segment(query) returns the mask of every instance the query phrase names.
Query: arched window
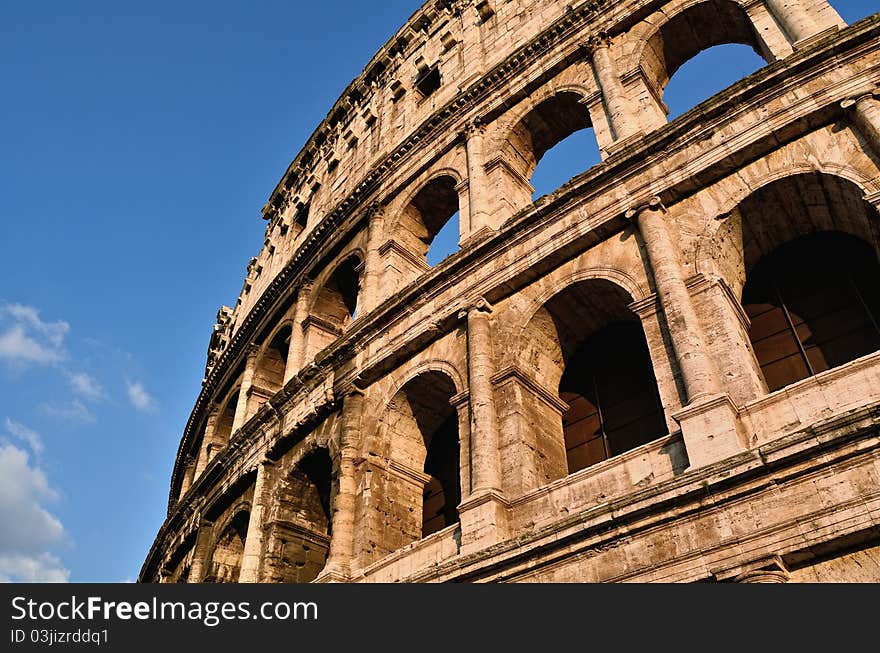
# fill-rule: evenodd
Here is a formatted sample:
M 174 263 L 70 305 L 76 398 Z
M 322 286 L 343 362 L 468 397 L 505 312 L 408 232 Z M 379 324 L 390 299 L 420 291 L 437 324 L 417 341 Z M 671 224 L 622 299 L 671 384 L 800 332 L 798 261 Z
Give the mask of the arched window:
M 536 471 L 549 480 L 574 472 L 652 441 L 667 434 L 668 430 L 649 351 L 641 322 L 629 308 L 632 298 L 619 286 L 602 278 L 577 282 L 555 295 L 536 312 L 526 328 L 521 358 L 535 376 L 535 381 L 548 392 L 557 392 L 565 407 L 553 436 L 543 435 L 543 460 Z M 523 408 L 530 412 L 541 411 L 543 423 L 550 425 L 554 416 L 546 410 L 544 402 L 534 400 Z
M 387 453 L 393 473 L 384 480 L 375 480 L 387 489 L 374 513 L 394 515 L 392 519 L 382 525 L 380 541 L 376 542 L 375 553 L 378 557 L 459 522 L 457 507 L 461 499 L 458 417 L 450 402 L 456 388 L 450 378 L 443 373 L 431 371 L 421 374 L 408 382 L 394 395 L 380 419 L 381 449 Z
M 239 397 L 239 390 L 237 389 L 228 396 L 218 415 L 212 440 L 217 445 L 225 445 L 229 440 L 231 436 Z
M 313 581 L 324 568 L 328 556 L 332 529 L 330 501 L 332 482 L 332 464 L 328 450 L 318 447 L 306 455 L 280 483 L 276 492 L 277 502 L 273 520 L 268 524 L 269 542 L 264 574 L 272 582 L 286 582 L 305 583 Z
M 219 537 L 212 553 L 207 575 L 203 582 L 234 583 L 238 581 L 240 572 L 249 519 L 249 512 L 240 510 L 233 518 Z
M 822 232 L 793 240 L 778 247 L 760 261 L 750 273 L 743 291 L 743 305 L 751 321 L 750 339 L 769 390 L 774 391 L 792 383 L 880 349 L 880 269 L 875 252 L 864 241 L 840 232 Z
M 660 113 L 675 117 L 735 81 L 773 60 L 772 55 L 758 36 L 745 10 L 735 0 L 706 0 L 692 5 L 666 21 L 648 38 L 642 54 L 639 68 L 644 77 L 649 97 L 653 97 L 660 109 Z M 658 98 L 667 96 L 666 90 L 671 78 L 692 58 L 695 62 L 682 71 L 682 88 L 671 88 L 667 104 L 673 103 L 665 108 Z M 714 49 L 697 59 L 697 55 L 710 48 Z M 745 47 L 714 47 L 737 44 Z
M 396 237 L 400 240 L 400 244 L 418 260 L 424 260 L 427 265 L 434 265 L 458 250 L 459 230 L 459 201 L 456 180 L 447 174 L 429 181 L 414 197 L 408 207 L 404 210 Z
M 255 414 L 264 403 L 280 390 L 284 382 L 284 375 L 287 362 L 292 330 L 291 326 L 287 325 L 277 331 L 261 352 L 254 371 L 254 376 L 251 388 L 248 409 L 248 416 Z
M 345 330 L 357 314 L 357 305 L 360 288 L 361 258 L 353 254 L 339 263 L 330 276 L 316 293 L 309 315 L 302 323 L 304 342 L 304 361 L 309 362 L 319 352 L 336 340 Z
M 666 433 L 664 417 L 646 341 L 640 324 L 635 321 L 611 323 L 591 336 L 566 363 L 566 370 L 560 383 L 560 398 L 570 406 L 563 416 L 563 429 L 569 474 L 651 441 Z
M 739 44 L 724 44 L 702 51 L 682 65 L 671 78 L 664 91 L 663 99 L 669 112 L 667 118 L 672 120 L 731 85 L 762 68 L 766 63 L 751 47 Z
M 507 159 L 507 164 L 523 179 L 529 180 L 535 188 L 529 193 L 523 194 L 516 175 L 512 175 L 504 166 L 488 166 L 494 172 L 496 192 L 506 201 L 513 201 L 513 212 L 530 202 L 532 198 L 551 192 L 573 177 L 589 168 L 600 160 L 597 143 L 591 129 L 592 125 L 587 107 L 581 102 L 582 96 L 574 92 L 564 91 L 550 97 L 540 103 L 520 120 L 508 136 L 503 156 Z M 538 168 L 547 154 L 547 161 Z

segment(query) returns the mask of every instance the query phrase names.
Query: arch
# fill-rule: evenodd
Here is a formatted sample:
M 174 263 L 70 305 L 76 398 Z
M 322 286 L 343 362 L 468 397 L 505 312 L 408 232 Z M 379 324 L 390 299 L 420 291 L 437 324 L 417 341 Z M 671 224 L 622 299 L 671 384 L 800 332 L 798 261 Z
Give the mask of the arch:
M 531 103 L 519 113 L 499 145 L 500 155 L 498 160 L 488 162 L 487 169 L 497 195 L 513 199 L 514 211 L 531 202 L 534 189 L 531 184 L 536 168 L 546 153 L 577 132 L 592 128 L 590 113 L 584 102 L 584 96 L 578 87 L 564 86 L 535 103 Z M 568 179 L 584 171 L 588 166 L 584 165 L 571 174 Z M 593 163 L 599 162 L 598 144 L 596 144 Z M 583 152 L 583 161 L 588 161 L 587 152 Z
M 748 15 L 739 3 L 734 0 L 695 0 L 681 4 L 668 13 L 666 8 L 644 20 L 632 33 L 638 44 L 632 59 L 651 97 L 662 115 L 668 114 L 662 99 L 669 81 L 682 65 L 703 51 L 716 46 L 728 44 L 738 44 L 748 46 L 767 63 L 772 63 L 774 57 L 756 31 Z
M 250 514 L 249 509 L 238 508 L 232 511 L 214 541 L 207 567 L 207 575 L 202 582 L 234 583 L 238 581 L 247 533 Z
M 305 583 L 313 581 L 324 568 L 329 552 L 332 529 L 331 508 L 331 498 L 333 481 L 333 466 L 328 449 L 314 445 L 296 461 L 280 479 L 274 493 L 276 500 L 271 519 L 267 525 L 268 539 L 265 574 L 273 582 Z
M 454 170 L 444 169 L 434 174 L 412 194 L 399 215 L 395 225 L 394 234 L 395 241 L 418 262 L 428 265 L 428 253 L 441 230 L 458 214 L 460 209 L 459 192 L 460 177 Z M 459 230 L 457 227 L 452 235 L 457 247 Z M 455 250 L 450 246 L 450 253 Z
M 360 292 L 363 255 L 359 250 L 354 250 L 339 259 L 338 263 L 325 273 L 321 282 L 316 284 L 316 289 L 310 298 L 309 314 L 302 324 L 303 334 L 303 361 L 307 362 L 342 335 L 357 313 Z
M 834 178 L 851 186 L 851 193 L 864 197 L 870 194 L 880 192 L 880 180 L 850 165 L 821 158 L 821 153 L 812 149 L 800 157 L 809 161 L 802 163 L 791 163 L 788 156 L 772 157 L 765 159 L 760 167 L 751 166 L 739 171 L 736 176 L 740 183 L 721 185 L 722 190 L 727 191 L 719 198 L 714 215 L 703 211 L 706 225 L 688 261 L 695 273 L 715 271 L 717 260 L 725 255 L 724 231 L 741 230 L 739 208 L 748 197 L 777 182 L 802 175 L 819 175 L 823 177 Z M 728 283 L 737 293 L 743 282 L 737 284 L 734 279 L 728 278 Z M 727 255 L 735 255 L 729 251 Z
M 860 187 L 845 179 L 812 171 L 783 177 L 760 187 L 742 200 L 728 218 L 723 236 L 715 239 L 716 251 L 723 255 L 730 284 L 750 319 L 749 342 L 769 391 L 773 391 L 876 350 L 880 345 L 878 285 L 880 278 L 880 232 L 877 209 L 865 201 Z
M 242 386 L 238 385 L 229 391 L 224 400 L 220 405 L 215 423 L 213 435 L 211 439 L 214 445 L 225 446 L 230 440 L 240 393 L 241 387 Z
M 668 434 L 664 414 L 647 340 L 640 321 L 630 308 L 634 297 L 622 286 L 594 274 L 566 286 L 549 297 L 543 296 L 540 305 L 523 329 L 517 349 L 521 366 L 533 372 L 535 382 L 548 393 L 559 398 L 559 407 L 555 409 L 537 396 L 524 395 L 529 413 L 540 413 L 544 424 L 553 425 L 544 435 L 543 454 L 551 466 L 543 474 L 551 478 L 563 476 Z
M 461 454 L 459 438 L 459 415 L 450 400 L 458 393 L 454 379 L 443 371 L 423 368 L 398 386 L 381 411 L 378 426 L 378 440 L 371 449 L 386 459 L 385 469 L 373 472 L 373 482 L 384 486 L 384 492 L 375 498 L 378 504 L 369 514 L 368 519 L 375 519 L 377 515 L 387 514 L 394 516 L 382 524 L 374 549 L 377 556 L 393 551 L 458 522 L 457 506 L 461 498 Z
M 276 327 L 270 336 L 262 343 L 254 371 L 254 375 L 250 391 L 247 415 L 254 415 L 261 406 L 284 386 L 285 369 L 287 365 L 291 338 L 293 334 L 293 324 L 291 320 L 286 320 Z
M 319 278 L 315 285 L 317 289 L 310 299 L 310 315 L 316 316 L 329 321 L 342 329 L 353 319 L 357 309 L 358 292 L 360 288 L 360 268 L 364 259 L 364 253 L 359 249 L 353 249 L 340 258 L 336 263 Z

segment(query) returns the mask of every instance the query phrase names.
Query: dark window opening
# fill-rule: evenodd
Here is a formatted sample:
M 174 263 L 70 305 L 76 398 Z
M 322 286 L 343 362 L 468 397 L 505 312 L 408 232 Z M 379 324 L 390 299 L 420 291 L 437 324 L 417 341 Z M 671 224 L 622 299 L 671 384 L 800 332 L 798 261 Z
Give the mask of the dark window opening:
M 307 202 L 302 206 L 298 209 L 294 217 L 294 223 L 298 225 L 302 229 L 306 227 L 308 220 L 310 208 L 310 202 Z
M 441 76 L 438 65 L 435 65 L 420 75 L 415 82 L 415 86 L 425 99 L 441 87 Z
M 779 247 L 763 258 L 749 275 L 743 291 L 743 306 L 751 321 L 750 340 L 770 392 L 880 349 L 880 266 L 874 253 L 866 243 L 852 236 L 826 232 L 796 239 Z
M 560 396 L 570 407 L 563 416 L 563 427 L 569 474 L 647 443 L 668 433 L 647 344 L 640 324 L 636 322 L 622 322 L 608 325 L 590 337 L 568 362 L 560 383 Z
M 460 502 L 459 448 L 457 415 L 453 412 L 431 437 L 427 450 L 424 472 L 432 477 L 423 492 L 422 537 L 427 536 L 459 521 L 457 507 Z

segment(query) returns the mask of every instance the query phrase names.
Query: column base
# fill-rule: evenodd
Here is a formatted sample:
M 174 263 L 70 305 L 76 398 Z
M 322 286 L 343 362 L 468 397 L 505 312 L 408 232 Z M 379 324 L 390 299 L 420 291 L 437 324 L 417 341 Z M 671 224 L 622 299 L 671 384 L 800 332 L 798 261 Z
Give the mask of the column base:
M 741 453 L 747 449 L 747 441 L 736 407 L 726 392 L 701 398 L 671 415 L 680 425 L 691 469 L 706 466 Z
M 331 564 L 326 566 L 314 580 L 313 582 L 318 584 L 341 583 L 347 583 L 351 582 L 351 575 L 347 566 Z
M 610 145 L 604 149 L 604 155 L 603 159 L 608 158 L 620 151 L 624 150 L 635 142 L 644 137 L 644 132 L 640 129 L 621 139 L 615 141 Z
M 464 555 L 484 549 L 494 544 L 508 539 L 510 531 L 509 526 L 509 503 L 501 494 L 494 490 L 483 490 L 471 495 L 458 506 L 459 515 L 461 526 L 461 541 L 460 554 Z
M 796 51 L 801 51 L 810 47 L 818 42 L 823 40 L 835 34 L 839 31 L 839 27 L 835 25 L 813 35 L 795 42 L 792 47 Z

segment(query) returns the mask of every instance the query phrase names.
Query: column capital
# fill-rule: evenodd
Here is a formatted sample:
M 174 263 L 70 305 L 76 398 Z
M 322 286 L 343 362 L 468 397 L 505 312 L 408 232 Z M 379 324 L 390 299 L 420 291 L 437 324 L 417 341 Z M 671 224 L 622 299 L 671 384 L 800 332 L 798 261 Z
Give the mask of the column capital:
M 492 305 L 483 297 L 479 297 L 467 303 L 460 311 L 458 315 L 459 319 L 463 319 L 472 313 L 483 313 L 489 316 L 493 311 Z
M 626 219 L 631 221 L 635 219 L 644 211 L 649 209 L 657 211 L 658 210 L 663 213 L 667 213 L 668 211 L 659 196 L 652 196 L 647 202 L 636 205 L 625 212 Z
M 384 218 L 385 208 L 385 204 L 378 200 L 371 202 L 367 207 L 366 212 L 368 220 L 379 219 Z
M 485 124 L 481 118 L 477 117 L 465 123 L 465 125 L 460 130 L 459 134 L 462 139 L 466 141 L 475 136 L 482 136 L 485 132 Z
M 875 89 L 867 91 L 861 93 L 849 96 L 840 102 L 841 109 L 849 109 L 855 106 L 864 100 L 880 98 L 880 89 Z
M 608 49 L 611 43 L 611 39 L 608 33 L 603 31 L 602 31 L 590 36 L 583 45 L 588 55 L 592 55 L 597 49 Z
M 261 347 L 254 342 L 247 344 L 246 351 L 246 356 L 248 359 L 255 358 L 259 355 Z

